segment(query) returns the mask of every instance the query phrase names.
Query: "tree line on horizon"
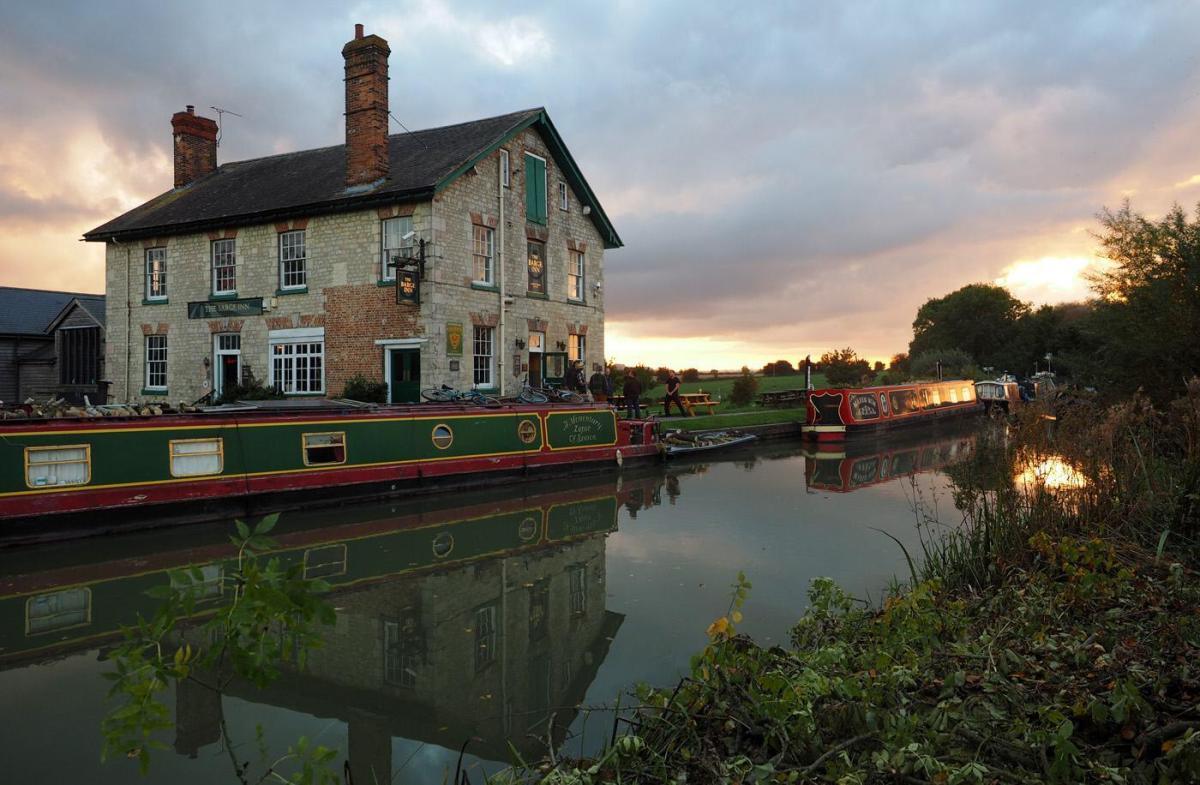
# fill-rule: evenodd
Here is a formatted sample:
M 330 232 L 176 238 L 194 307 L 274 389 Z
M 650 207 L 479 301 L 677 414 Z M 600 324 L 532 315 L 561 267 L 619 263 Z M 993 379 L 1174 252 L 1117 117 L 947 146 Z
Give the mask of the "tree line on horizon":
M 927 300 L 917 311 L 908 351 L 895 355 L 885 369 L 881 362 L 872 366 L 851 348 L 828 351 L 815 363 L 831 385 L 893 383 L 936 376 L 939 363 L 944 376 L 979 378 L 1008 372 L 1024 377 L 1051 366 L 1055 373 L 1076 385 L 1093 387 L 1105 394 L 1122 395 L 1141 389 L 1160 401 L 1176 397 L 1200 371 L 1200 204 L 1192 218 L 1177 204 L 1158 221 L 1134 212 L 1127 200 L 1118 211 L 1104 210 L 1097 216 L 1101 227 L 1094 235 L 1109 266 L 1089 277 L 1094 296 L 1084 301 L 1035 307 L 1013 296 L 1005 287 L 988 283 L 970 284 L 948 294 Z M 787 369 L 778 362 L 768 365 L 776 371 Z

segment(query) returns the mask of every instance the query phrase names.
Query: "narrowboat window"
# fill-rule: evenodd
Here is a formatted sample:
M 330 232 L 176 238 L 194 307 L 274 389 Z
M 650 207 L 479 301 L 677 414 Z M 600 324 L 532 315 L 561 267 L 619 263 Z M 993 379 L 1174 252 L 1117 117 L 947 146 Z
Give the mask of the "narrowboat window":
M 852 394 L 850 397 L 851 408 L 854 418 L 858 420 L 873 419 L 879 416 L 878 406 L 876 401 L 876 397 L 872 394 Z
M 952 387 L 949 391 L 949 402 L 953 404 L 954 403 L 958 403 L 958 393 L 957 388 Z
M 322 547 L 307 549 L 304 554 L 304 579 L 332 577 L 345 574 L 347 566 L 347 549 L 344 542 Z
M 581 564 L 570 567 L 568 571 L 569 577 L 569 590 L 570 612 L 572 616 L 580 616 L 586 614 L 587 608 L 586 577 L 586 565 Z
M 346 459 L 345 432 L 334 432 L 332 433 L 320 433 L 302 434 L 305 466 L 334 465 L 345 463 Z
M 223 594 L 223 566 L 219 564 L 207 564 L 196 567 L 185 568 L 171 573 L 170 581 L 172 588 L 177 590 L 190 591 L 195 600 L 204 600 L 218 598 Z M 180 573 L 187 573 L 192 581 L 181 580 Z M 199 571 L 199 578 L 193 573 Z
M 68 589 L 32 597 L 26 601 L 26 635 L 35 635 L 87 625 L 91 622 L 91 591 L 87 587 Z
M 480 671 L 495 661 L 497 645 L 496 606 L 492 604 L 477 609 L 475 613 L 475 671 Z
M 72 446 L 25 447 L 26 483 L 30 488 L 55 487 L 87 484 L 90 480 L 90 445 L 70 445 Z
M 918 402 L 915 390 L 898 390 L 890 393 L 891 408 L 895 414 L 900 415 L 912 412 L 918 410 Z
M 971 393 L 971 388 L 968 386 L 963 386 L 961 392 L 961 398 L 962 402 L 969 402 L 973 400 Z
M 223 469 L 223 439 L 219 438 L 175 440 L 169 441 L 170 457 L 170 472 L 173 477 L 190 477 L 220 474 Z
M 930 398 L 929 399 L 929 405 L 935 407 L 942 405 L 941 391 L 936 388 L 929 391 Z

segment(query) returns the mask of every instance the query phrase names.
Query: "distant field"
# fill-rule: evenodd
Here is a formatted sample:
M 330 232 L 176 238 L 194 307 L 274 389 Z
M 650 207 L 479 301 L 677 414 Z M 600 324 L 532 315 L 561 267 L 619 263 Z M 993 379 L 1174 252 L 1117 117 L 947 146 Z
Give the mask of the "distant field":
M 681 384 L 681 393 L 707 392 L 714 401 L 719 399 L 723 402 L 715 409 L 715 413 L 762 411 L 756 402 L 746 407 L 734 407 L 727 403 L 735 378 L 703 379 L 698 382 Z M 792 376 L 774 376 L 770 377 L 758 376 L 758 392 L 785 390 L 803 390 L 805 382 L 803 374 Z M 646 393 L 645 397 L 654 399 L 657 410 L 661 412 L 661 401 L 665 393 L 665 385 L 661 384 Z M 813 382 L 815 387 L 822 387 L 825 382 L 823 374 L 813 373 Z

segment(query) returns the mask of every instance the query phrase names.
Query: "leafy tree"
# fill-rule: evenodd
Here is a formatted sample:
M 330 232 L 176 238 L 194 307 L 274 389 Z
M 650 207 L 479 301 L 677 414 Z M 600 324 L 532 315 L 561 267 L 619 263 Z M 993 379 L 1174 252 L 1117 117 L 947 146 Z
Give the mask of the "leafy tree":
M 740 407 L 750 405 L 758 391 L 758 380 L 751 372 L 749 368 L 744 366 L 741 373 L 733 383 L 730 393 L 730 400 L 733 405 Z
M 866 377 L 871 375 L 870 365 L 867 360 L 859 358 L 852 348 L 847 347 L 843 349 L 827 351 L 821 357 L 818 364 L 824 371 L 827 381 L 833 386 L 845 386 L 860 385 Z
M 1099 297 L 1089 314 L 1077 325 L 1082 342 L 1078 356 L 1084 375 L 1098 385 L 1127 393 L 1141 387 L 1158 399 L 1173 397 L 1187 378 L 1200 373 L 1200 245 L 1200 205 L 1193 220 L 1177 205 L 1157 222 L 1133 212 L 1128 201 L 1116 212 L 1105 210 L 1098 216 L 1102 229 L 1096 236 L 1111 267 L 1093 277 L 1093 287 Z
M 1010 352 L 1017 333 L 1017 322 L 1031 311 L 1029 306 L 1011 295 L 1004 287 L 988 284 L 970 284 L 940 298 L 929 299 L 919 310 L 913 324 L 914 336 L 909 347 L 909 355 L 913 356 L 930 351 L 958 349 L 968 353 L 979 365 L 1001 365 L 1006 352 Z
M 670 369 L 666 367 L 659 367 L 654 371 L 654 375 L 657 382 L 665 384 L 670 376 Z
M 719 373 L 720 373 L 718 369 L 713 369 L 709 371 L 711 378 L 715 380 L 719 378 Z
M 943 378 L 973 378 L 980 374 L 971 356 L 959 349 L 949 350 L 932 350 L 913 356 L 909 364 L 911 376 L 918 379 L 937 379 L 938 365 L 940 361 Z
M 879 373 L 885 371 L 885 364 L 881 361 L 876 361 L 873 366 L 873 373 Z
M 689 368 L 681 371 L 681 381 L 686 382 L 698 382 L 700 379 L 700 372 L 695 368 Z
M 779 376 L 794 375 L 796 371 L 788 360 L 782 359 L 771 363 L 767 363 L 762 370 L 763 375 L 774 376 Z
M 643 365 L 631 366 L 635 376 L 641 383 L 643 394 L 647 393 L 651 390 L 659 385 L 659 382 L 655 370 Z M 625 379 L 624 373 L 612 373 L 612 378 L 614 390 L 614 394 L 623 394 Z

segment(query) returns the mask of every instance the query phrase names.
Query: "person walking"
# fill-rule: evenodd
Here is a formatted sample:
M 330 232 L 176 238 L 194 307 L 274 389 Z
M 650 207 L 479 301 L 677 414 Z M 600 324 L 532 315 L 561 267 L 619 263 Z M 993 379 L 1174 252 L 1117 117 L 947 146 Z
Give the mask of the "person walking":
M 582 395 L 587 393 L 587 387 L 584 376 L 583 366 L 581 360 L 576 360 L 572 362 L 565 381 L 567 389 Z
M 670 406 L 673 401 L 679 409 L 681 416 L 688 417 L 688 412 L 684 407 L 679 393 L 681 382 L 677 374 L 673 370 L 670 371 L 666 385 L 666 395 L 663 400 L 664 408 L 664 417 L 670 417 Z
M 596 403 L 607 403 L 611 392 L 611 380 L 608 376 L 603 366 L 600 366 L 591 376 L 588 383 L 588 387 Z
M 628 417 L 632 419 L 640 419 L 642 416 L 640 402 L 640 397 L 642 393 L 642 386 L 633 370 L 629 369 L 626 373 L 623 390 L 627 411 Z

